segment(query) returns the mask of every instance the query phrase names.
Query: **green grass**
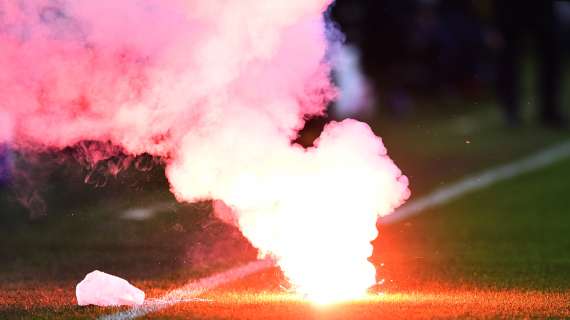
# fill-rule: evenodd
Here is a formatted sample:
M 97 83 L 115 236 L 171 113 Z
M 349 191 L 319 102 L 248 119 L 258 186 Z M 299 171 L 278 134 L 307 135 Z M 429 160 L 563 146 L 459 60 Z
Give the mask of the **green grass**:
M 433 108 L 422 110 L 401 121 L 395 121 L 388 118 L 380 118 L 372 121 L 373 128 L 382 137 L 390 155 L 398 165 L 410 178 L 411 188 L 414 196 L 426 194 L 435 188 L 453 182 L 467 174 L 477 172 L 499 164 L 506 163 L 532 153 L 534 151 L 570 138 L 570 132 L 563 130 L 553 130 L 541 127 L 529 118 L 525 124 L 518 128 L 506 128 L 502 120 L 498 106 L 489 101 L 473 106 L 465 106 L 466 102 L 457 101 L 440 107 L 441 111 Z
M 506 288 L 553 291 L 562 291 L 570 289 L 570 240 L 570 200 L 567 195 L 570 176 L 570 161 L 566 160 L 550 167 L 502 182 L 439 207 L 431 209 L 423 214 L 395 225 L 381 227 L 381 237 L 377 240 L 375 261 L 384 263 L 384 271 L 379 272 L 389 280 L 395 280 L 402 286 L 432 282 L 481 287 Z

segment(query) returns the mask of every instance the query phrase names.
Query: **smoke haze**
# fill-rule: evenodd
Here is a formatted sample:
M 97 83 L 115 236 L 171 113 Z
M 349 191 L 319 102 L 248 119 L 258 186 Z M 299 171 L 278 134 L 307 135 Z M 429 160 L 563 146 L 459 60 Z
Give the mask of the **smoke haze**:
M 122 0 L 0 0 L 0 141 L 25 150 L 60 149 L 88 140 L 109 143 L 132 155 L 149 154 L 163 158 L 172 191 L 180 201 L 221 200 L 224 210 L 216 210 L 224 220 L 237 224 L 248 239 L 262 252 L 273 255 L 286 275 L 301 292 L 317 297 L 331 277 L 350 294 L 374 284 L 374 269 L 366 260 L 372 249 L 369 242 L 376 237 L 376 217 L 389 213 L 409 196 L 407 179 L 389 158 L 381 141 L 366 124 L 351 120 L 329 123 L 313 148 L 306 149 L 292 143 L 308 117 L 322 114 L 337 92 L 330 83 L 325 22 L 323 15 L 331 0 Z M 108 150 L 92 149 L 90 160 L 96 162 L 108 156 Z M 345 277 L 347 273 L 360 274 L 359 279 Z

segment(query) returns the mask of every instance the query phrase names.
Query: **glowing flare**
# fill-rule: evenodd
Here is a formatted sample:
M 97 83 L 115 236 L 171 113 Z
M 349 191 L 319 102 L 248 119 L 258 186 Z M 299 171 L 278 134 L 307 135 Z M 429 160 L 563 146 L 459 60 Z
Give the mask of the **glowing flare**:
M 266 158 L 248 166 L 249 160 L 241 163 L 219 158 L 218 169 L 221 177 L 214 182 L 219 184 L 207 189 L 217 191 L 210 196 L 225 201 L 238 215 L 237 223 L 246 237 L 265 254 L 273 255 L 297 291 L 310 299 L 321 303 L 337 301 L 361 297 L 369 287 L 375 284 L 375 269 L 367 259 L 372 255 L 371 241 L 377 237 L 376 223 L 378 216 L 388 214 L 408 197 L 407 179 L 387 156 L 386 151 L 381 142 L 365 124 L 352 120 L 339 123 L 332 123 L 327 126 L 315 147 L 307 150 L 299 148 L 284 148 L 268 145 L 264 146 Z M 203 192 L 191 184 L 201 175 L 202 166 L 196 166 L 200 161 L 199 157 L 194 157 L 169 169 L 168 174 L 175 189 L 180 198 L 193 198 Z M 216 210 L 223 220 L 229 221 L 227 210 Z M 181 155 L 181 160 L 192 155 Z M 273 158 L 275 152 L 279 157 Z

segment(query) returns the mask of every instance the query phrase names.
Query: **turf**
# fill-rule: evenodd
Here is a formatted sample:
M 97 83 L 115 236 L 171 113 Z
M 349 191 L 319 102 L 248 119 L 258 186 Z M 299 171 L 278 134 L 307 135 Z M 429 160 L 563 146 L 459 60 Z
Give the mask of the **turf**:
M 383 139 L 388 148 L 389 154 L 410 179 L 414 197 L 421 196 L 436 188 L 453 182 L 469 173 L 478 172 L 499 164 L 506 163 L 533 153 L 534 151 L 570 138 L 570 132 L 563 130 L 552 130 L 539 127 L 530 115 L 524 125 L 516 128 L 506 128 L 496 105 L 490 101 L 468 107 L 459 102 L 446 106 L 440 106 L 436 113 L 433 109 L 421 111 L 402 121 L 394 121 L 389 118 L 380 117 L 371 121 L 372 126 Z M 463 106 L 458 111 L 458 106 Z
M 570 170 L 570 161 L 564 161 L 550 167 L 503 182 L 464 197 L 443 206 L 431 209 L 423 214 L 398 224 L 380 227 L 381 233 L 375 244 L 376 254 L 373 259 L 379 264 L 384 263 L 381 273 L 389 281 L 397 281 L 399 286 L 412 286 L 427 282 L 447 283 L 481 287 L 508 288 L 553 291 L 562 291 L 570 289 L 570 275 L 567 271 L 570 267 L 570 240 L 567 236 L 570 231 L 570 201 L 566 195 Z
M 570 294 L 511 291 L 499 291 L 468 289 L 424 289 L 420 291 L 411 291 L 371 295 L 360 300 L 333 305 L 314 305 L 293 295 L 284 293 L 235 291 L 225 288 L 225 292 L 214 292 L 206 295 L 204 301 L 184 302 L 170 308 L 159 311 L 146 317 L 150 319 L 186 319 L 190 318 L 209 319 L 250 319 L 255 318 L 274 319 L 388 319 L 472 318 L 477 317 L 496 318 L 501 317 L 505 318 L 550 317 L 569 317 L 570 313 L 567 308 L 570 298 Z
M 565 196 L 570 175 L 570 162 L 566 161 L 545 169 L 509 180 L 461 198 L 411 219 L 389 226 L 380 225 L 380 236 L 375 243 L 374 261 L 383 284 L 375 290 L 385 295 L 330 309 L 319 309 L 284 293 L 281 288 L 283 279 L 273 273 L 268 276 L 259 275 L 210 293 L 205 297 L 212 301 L 184 303 L 149 316 L 167 318 L 271 318 L 295 318 L 318 317 L 347 318 L 389 316 L 491 317 L 570 316 L 564 308 L 570 287 L 570 241 L 566 236 L 570 230 L 569 199 Z M 211 216 L 209 204 L 173 205 L 152 219 L 144 221 L 127 221 L 117 218 L 128 207 L 173 200 L 164 184 L 157 183 L 160 190 L 125 187 L 123 192 L 102 192 L 96 188 L 94 200 L 79 201 L 81 193 L 92 195 L 94 188 L 80 184 L 67 185 L 59 180 L 51 185 L 46 197 L 48 216 L 38 220 L 30 219 L 15 202 L 9 190 L 0 193 L 0 255 L 4 258 L 0 267 L 0 318 L 90 318 L 122 309 L 116 308 L 76 307 L 74 299 L 74 285 L 90 270 L 99 269 L 125 277 L 147 292 L 150 298 L 156 298 L 187 281 L 249 260 L 256 254 L 239 236 Z M 495 111 L 490 106 L 465 112 L 445 113 L 434 116 L 419 115 L 416 121 L 394 123 L 381 119 L 372 122 L 375 131 L 382 135 L 396 161 L 411 178 L 414 195 L 420 195 L 475 171 L 509 161 L 568 138 L 570 133 L 543 129 L 530 125 L 514 131 L 503 128 Z M 73 193 L 58 193 L 62 186 Z

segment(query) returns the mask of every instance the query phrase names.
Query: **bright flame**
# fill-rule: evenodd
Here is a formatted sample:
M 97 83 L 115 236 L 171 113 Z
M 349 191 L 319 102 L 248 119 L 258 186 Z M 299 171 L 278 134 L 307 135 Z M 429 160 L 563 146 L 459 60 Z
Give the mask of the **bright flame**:
M 386 215 L 403 202 L 409 195 L 407 179 L 388 157 L 380 139 L 375 136 L 367 125 L 353 120 L 347 120 L 340 123 L 332 123 L 326 126 L 315 147 L 308 150 L 266 145 L 267 158 L 250 166 L 240 166 L 230 174 L 223 171 L 228 169 L 226 160 L 221 158 L 219 168 L 223 179 L 218 179 L 213 198 L 223 199 L 234 211 L 234 215 L 229 213 L 222 206 L 216 206 L 218 216 L 229 222 L 237 215 L 237 223 L 246 237 L 264 254 L 269 254 L 274 257 L 297 292 L 318 303 L 327 303 L 360 298 L 375 281 L 375 267 L 367 260 L 372 254 L 371 241 L 377 237 L 376 221 L 379 215 Z M 201 175 L 200 168 L 190 168 L 191 162 L 195 166 L 199 159 L 194 159 L 186 164 L 171 167 L 168 175 L 177 191 L 196 191 L 188 182 L 198 179 L 191 174 Z M 188 198 L 191 194 L 178 194 L 183 198 Z

